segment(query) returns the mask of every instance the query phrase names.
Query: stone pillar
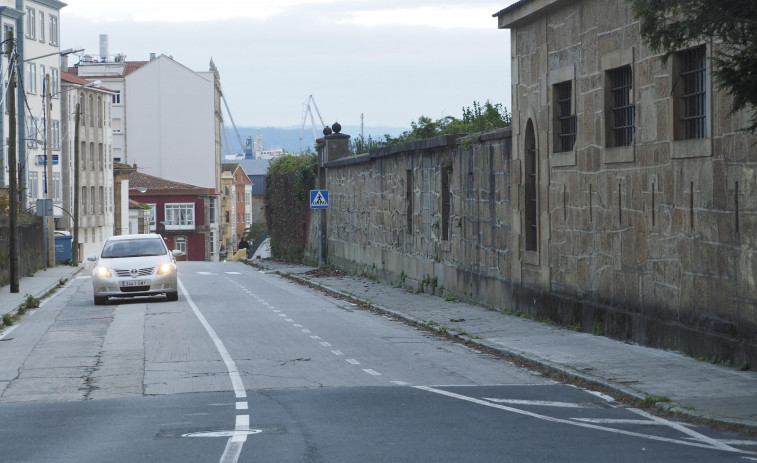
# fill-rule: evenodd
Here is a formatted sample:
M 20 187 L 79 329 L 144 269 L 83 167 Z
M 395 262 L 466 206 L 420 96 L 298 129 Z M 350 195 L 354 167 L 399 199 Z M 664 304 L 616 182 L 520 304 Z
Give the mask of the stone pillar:
M 325 143 L 324 150 L 324 162 L 329 162 L 349 156 L 349 142 L 350 136 L 345 134 L 341 134 L 341 125 L 337 122 L 332 125 L 331 129 L 327 128 L 324 129 L 324 136 L 321 140 Z

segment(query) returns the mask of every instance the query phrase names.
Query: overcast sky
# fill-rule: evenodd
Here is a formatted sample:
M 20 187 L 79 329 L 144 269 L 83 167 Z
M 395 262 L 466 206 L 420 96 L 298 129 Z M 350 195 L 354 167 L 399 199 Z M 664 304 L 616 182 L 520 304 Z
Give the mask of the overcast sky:
M 218 0 L 210 3 L 181 0 L 69 0 L 61 12 L 61 48 L 84 47 L 87 54 L 99 54 L 99 34 L 109 34 L 109 54 L 125 53 L 128 60 L 148 60 L 150 53 L 165 54 L 196 71 L 206 71 L 211 57 L 219 70 L 222 88 L 236 126 L 301 126 L 303 117 L 303 104 L 311 93 L 327 126 L 338 120 L 342 125 L 360 125 L 361 112 L 366 126 L 407 127 L 421 115 L 437 119 L 448 115 L 460 117 L 462 107 L 489 100 L 510 108 L 509 30 L 498 30 L 494 13 L 515 2 L 478 0 Z

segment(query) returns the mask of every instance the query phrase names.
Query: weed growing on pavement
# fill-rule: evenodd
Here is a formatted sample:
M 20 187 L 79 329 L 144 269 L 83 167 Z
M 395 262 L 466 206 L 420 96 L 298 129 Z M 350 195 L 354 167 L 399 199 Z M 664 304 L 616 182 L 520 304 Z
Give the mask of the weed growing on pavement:
M 2 316 L 2 321 L 4 326 L 9 326 L 13 325 L 13 318 L 11 314 L 10 314 L 7 313 Z
M 647 395 L 644 398 L 639 400 L 639 405 L 645 408 L 655 407 L 658 404 L 663 403 L 667 403 L 671 402 L 670 398 L 665 396 Z
M 23 305 L 25 309 L 31 309 L 38 308 L 40 305 L 40 300 L 31 295 L 27 294 L 26 297 L 25 301 Z

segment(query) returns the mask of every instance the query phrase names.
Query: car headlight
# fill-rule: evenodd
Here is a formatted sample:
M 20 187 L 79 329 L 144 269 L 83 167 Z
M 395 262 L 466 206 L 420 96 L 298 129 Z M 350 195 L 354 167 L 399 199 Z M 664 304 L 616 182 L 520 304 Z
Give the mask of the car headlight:
M 170 263 L 163 263 L 165 264 L 161 264 L 158 268 L 158 272 L 156 272 L 160 275 L 171 273 L 173 270 L 173 265 Z
M 95 274 L 99 277 L 104 277 L 108 278 L 112 276 L 110 271 L 107 267 L 97 266 L 95 269 Z

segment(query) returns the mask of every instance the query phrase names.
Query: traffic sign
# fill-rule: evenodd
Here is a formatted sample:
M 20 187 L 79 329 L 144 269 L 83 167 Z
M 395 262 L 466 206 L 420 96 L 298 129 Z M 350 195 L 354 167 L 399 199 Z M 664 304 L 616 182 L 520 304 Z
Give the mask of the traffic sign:
M 310 205 L 311 209 L 329 209 L 329 203 L 328 190 L 310 190 Z

